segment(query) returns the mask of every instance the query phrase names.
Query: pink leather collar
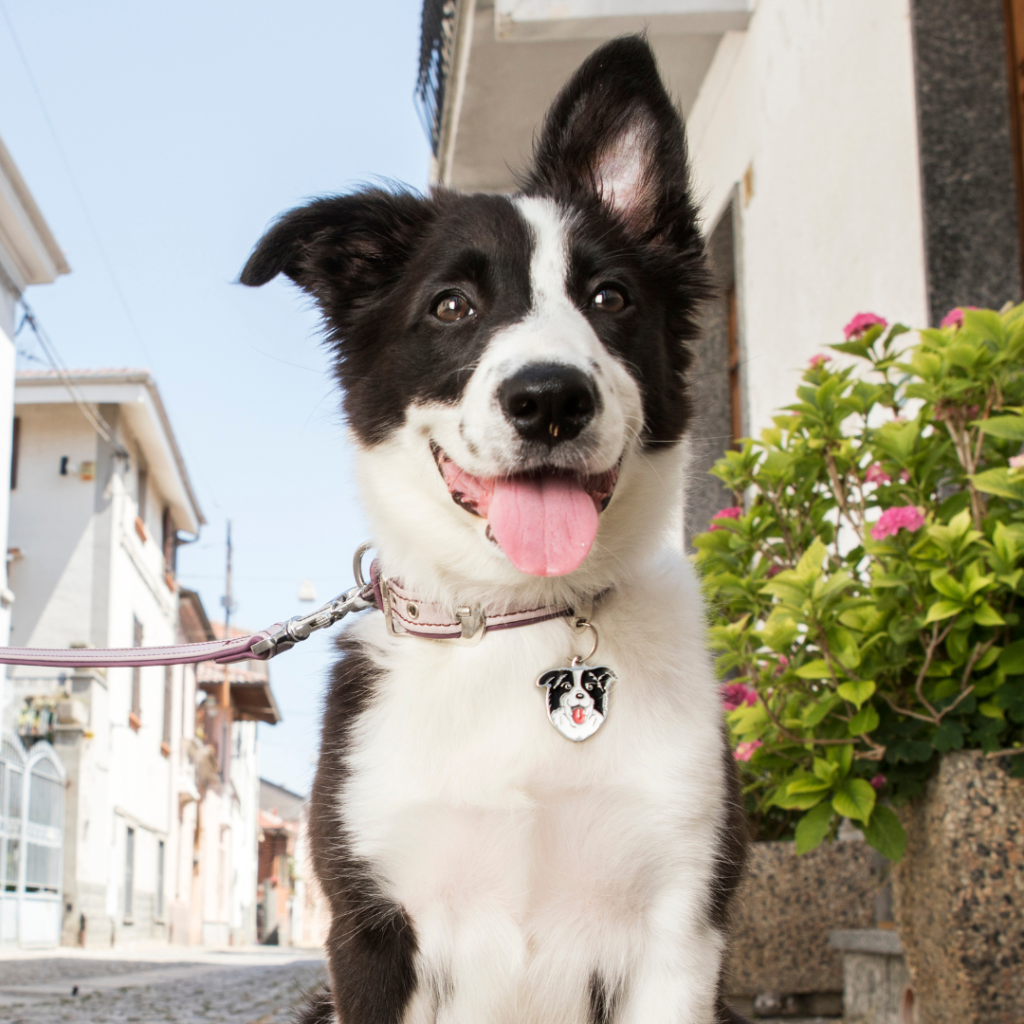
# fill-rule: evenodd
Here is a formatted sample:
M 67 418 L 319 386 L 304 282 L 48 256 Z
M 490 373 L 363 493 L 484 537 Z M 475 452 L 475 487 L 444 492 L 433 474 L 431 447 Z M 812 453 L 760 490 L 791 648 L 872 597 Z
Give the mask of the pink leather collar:
M 442 605 L 422 601 L 395 579 L 381 577 L 379 563 L 375 560 L 370 567 L 370 578 L 377 605 L 384 614 L 388 630 L 395 636 L 409 636 L 427 639 L 462 641 L 470 644 L 479 642 L 485 632 L 522 627 L 551 619 L 569 617 L 576 613 L 574 608 L 563 606 L 540 606 L 489 613 L 485 609 L 465 607 L 456 609 L 456 618 Z

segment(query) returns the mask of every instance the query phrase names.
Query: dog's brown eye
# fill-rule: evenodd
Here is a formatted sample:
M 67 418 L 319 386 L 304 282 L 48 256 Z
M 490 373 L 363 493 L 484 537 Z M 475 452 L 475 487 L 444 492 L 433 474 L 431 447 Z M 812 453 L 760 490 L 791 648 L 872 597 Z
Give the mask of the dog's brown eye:
M 594 308 L 603 312 L 614 313 L 620 312 L 626 305 L 625 295 L 617 289 L 606 285 L 596 292 L 591 301 Z
M 450 294 L 442 297 L 437 304 L 434 311 L 436 318 L 446 323 L 452 323 L 462 319 L 471 314 L 473 310 L 465 297 L 459 294 Z

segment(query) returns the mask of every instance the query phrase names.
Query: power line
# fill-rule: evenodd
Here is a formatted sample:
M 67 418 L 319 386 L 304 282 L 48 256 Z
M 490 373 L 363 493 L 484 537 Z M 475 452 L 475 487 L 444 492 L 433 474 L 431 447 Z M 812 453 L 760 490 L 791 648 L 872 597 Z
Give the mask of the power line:
M 17 51 L 55 146 L 62 162 L 93 238 L 95 244 L 120 304 L 146 360 L 152 367 L 153 361 L 104 246 L 72 167 L 58 136 L 54 125 L 4 2 L 0 0 L 0 8 Z
M 113 446 L 118 454 L 127 457 L 127 453 L 113 437 L 102 420 L 84 400 L 78 392 L 56 348 L 37 319 L 34 312 L 25 299 L 23 293 L 9 276 L 4 268 L 0 265 L 0 278 L 5 286 L 22 306 L 24 317 L 14 335 L 18 335 L 26 323 L 30 326 L 45 356 L 48 363 L 55 372 L 83 416 L 101 438 Z M 28 357 L 41 362 L 38 358 L 25 353 Z

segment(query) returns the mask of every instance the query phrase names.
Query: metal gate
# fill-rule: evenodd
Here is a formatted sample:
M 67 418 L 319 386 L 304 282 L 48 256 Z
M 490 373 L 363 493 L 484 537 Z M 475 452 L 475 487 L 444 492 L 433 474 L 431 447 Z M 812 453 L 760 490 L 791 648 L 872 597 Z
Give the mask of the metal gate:
M 55 946 L 59 944 L 61 931 L 63 810 L 65 771 L 53 748 L 45 741 L 35 743 L 28 752 L 16 736 L 5 734 L 0 739 L 0 945 L 28 947 Z

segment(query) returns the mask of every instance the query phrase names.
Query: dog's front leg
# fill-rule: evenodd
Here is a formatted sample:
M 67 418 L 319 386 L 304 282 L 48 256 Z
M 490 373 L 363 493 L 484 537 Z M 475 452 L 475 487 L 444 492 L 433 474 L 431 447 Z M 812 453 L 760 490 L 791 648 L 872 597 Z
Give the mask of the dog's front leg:
M 456 916 L 446 909 L 419 917 L 416 924 L 422 950 L 417 960 L 418 970 L 433 1002 L 432 1013 L 428 1011 L 426 999 L 414 1000 L 404 1024 L 501 1024 L 517 1020 L 515 1006 L 525 964 L 525 948 L 521 928 L 506 912 L 496 905 L 481 904 L 473 908 L 465 908 Z
M 623 990 L 620 1006 L 611 1024 L 716 1024 L 720 1019 L 717 1009 L 719 978 L 725 941 L 723 936 L 703 919 L 703 914 L 693 906 L 693 891 L 681 890 L 662 894 L 653 908 L 649 919 L 650 933 L 641 955 Z

